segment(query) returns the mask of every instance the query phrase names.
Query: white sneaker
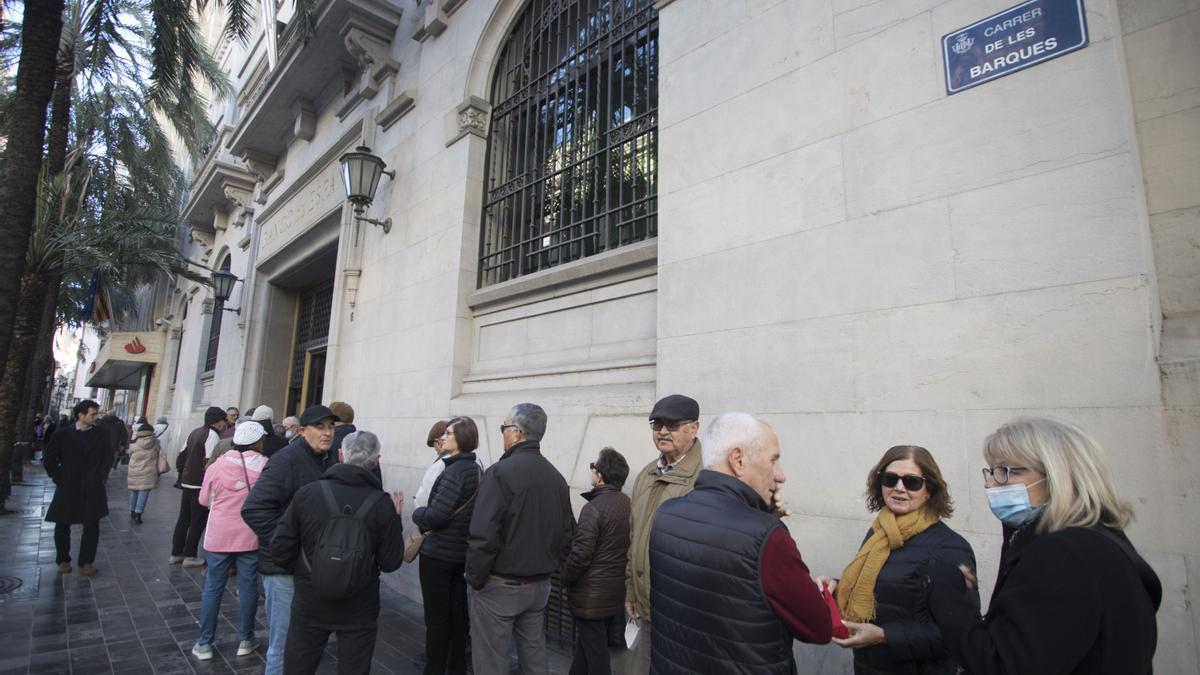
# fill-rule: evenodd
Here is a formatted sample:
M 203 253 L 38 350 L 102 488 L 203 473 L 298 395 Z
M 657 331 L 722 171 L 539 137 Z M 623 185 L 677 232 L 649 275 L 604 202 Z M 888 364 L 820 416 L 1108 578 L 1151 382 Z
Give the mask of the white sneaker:
M 211 644 L 202 645 L 198 644 L 192 648 L 192 653 L 198 660 L 205 661 L 213 659 L 213 649 Z
M 253 639 L 240 641 L 237 650 L 237 656 L 245 656 L 253 653 L 260 647 L 260 643 L 257 639 Z

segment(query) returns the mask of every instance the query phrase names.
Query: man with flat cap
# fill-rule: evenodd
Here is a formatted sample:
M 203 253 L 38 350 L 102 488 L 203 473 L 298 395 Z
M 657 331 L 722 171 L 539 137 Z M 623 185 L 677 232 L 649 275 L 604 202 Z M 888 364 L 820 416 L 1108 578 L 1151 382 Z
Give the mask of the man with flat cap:
M 665 501 L 691 492 L 702 466 L 700 441 L 696 438 L 699 428 L 699 404 L 690 397 L 674 394 L 660 399 L 654 406 L 649 416 L 652 441 L 661 455 L 637 472 L 632 494 L 630 545 L 626 574 L 626 614 L 639 624 L 639 634 L 630 654 L 626 672 L 636 675 L 646 675 L 650 669 L 651 626 L 649 545 L 651 526 L 657 510 Z
M 259 537 L 259 570 L 262 574 L 268 629 L 268 648 L 265 675 L 278 675 L 283 672 L 283 660 L 295 588 L 293 576 L 285 569 L 275 564 L 271 555 L 271 541 L 280 520 L 298 490 L 302 487 L 318 480 L 333 462 L 329 456 L 334 434 L 334 424 L 340 419 L 327 406 L 315 405 L 306 409 L 299 418 L 299 430 L 289 445 L 272 455 L 246 499 L 241 512 L 242 518 Z

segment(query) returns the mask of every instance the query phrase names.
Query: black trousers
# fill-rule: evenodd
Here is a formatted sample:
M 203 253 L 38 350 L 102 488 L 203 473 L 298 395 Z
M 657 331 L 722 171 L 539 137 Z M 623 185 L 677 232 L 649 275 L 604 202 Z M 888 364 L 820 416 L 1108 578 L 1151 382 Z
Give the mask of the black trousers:
M 337 674 L 342 675 L 354 675 L 370 673 L 378 626 L 374 623 L 356 627 L 333 627 L 318 620 L 293 611 L 284 653 L 283 671 L 285 675 L 311 675 L 316 672 L 330 634 L 337 633 Z
M 80 566 L 94 563 L 98 547 L 99 531 L 99 521 L 90 521 L 82 524 L 83 528 L 80 545 L 79 562 Z M 63 523 L 55 523 L 54 536 L 56 551 L 56 563 L 71 562 L 70 548 L 71 542 L 71 524 Z
M 608 649 L 608 636 L 610 624 L 614 619 L 586 620 L 576 618 L 575 622 L 576 636 L 573 659 L 570 669 L 570 675 L 611 675 L 611 666 Z
M 424 606 L 424 615 L 426 627 L 426 663 L 423 675 L 463 675 L 466 671 L 466 657 L 469 626 L 466 585 L 464 575 L 464 564 L 439 560 L 422 555 L 419 558 L 419 576 Z
M 201 505 L 198 500 L 200 489 L 181 488 L 182 494 L 179 515 L 175 526 L 172 543 L 171 556 L 177 556 L 196 557 L 200 540 L 207 523 L 209 509 Z

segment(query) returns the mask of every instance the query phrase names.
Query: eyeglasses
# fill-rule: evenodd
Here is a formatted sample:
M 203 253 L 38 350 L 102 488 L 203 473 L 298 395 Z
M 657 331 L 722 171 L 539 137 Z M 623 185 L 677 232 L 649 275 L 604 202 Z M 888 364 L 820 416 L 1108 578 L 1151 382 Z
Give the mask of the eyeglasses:
M 880 472 L 881 484 L 885 487 L 890 488 L 894 488 L 899 482 L 903 482 L 905 488 L 909 491 L 916 492 L 922 490 L 925 484 L 925 478 L 913 475 L 901 475 L 891 472 Z
M 589 468 L 593 471 L 596 471 L 596 464 L 593 462 L 589 464 Z
M 513 424 L 503 424 L 503 422 L 500 426 L 500 430 L 502 434 L 509 428 L 517 428 L 517 425 Z
M 677 431 L 684 425 L 692 423 L 692 420 L 685 420 L 670 422 L 656 419 L 649 422 L 651 429 L 655 431 L 659 431 L 665 427 L 668 431 L 673 432 Z
M 989 479 L 994 480 L 997 484 L 1004 485 L 1008 483 L 1011 475 L 1018 475 L 1029 470 L 1027 467 L 1010 467 L 1002 465 L 993 468 L 982 468 L 982 474 L 986 483 Z

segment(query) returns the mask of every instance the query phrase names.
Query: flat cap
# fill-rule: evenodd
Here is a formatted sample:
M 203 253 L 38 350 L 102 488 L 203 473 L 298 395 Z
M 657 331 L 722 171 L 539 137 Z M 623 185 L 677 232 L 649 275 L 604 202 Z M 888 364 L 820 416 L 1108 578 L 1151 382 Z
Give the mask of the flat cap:
M 326 419 L 330 419 L 336 422 L 340 422 L 341 418 L 332 412 L 328 407 L 319 404 L 311 406 L 304 410 L 299 419 L 299 425 L 303 427 L 311 425 Z
M 672 422 L 698 420 L 700 412 L 699 405 L 695 400 L 689 397 L 677 394 L 672 394 L 661 399 L 655 404 L 649 416 L 650 420 L 660 420 Z

